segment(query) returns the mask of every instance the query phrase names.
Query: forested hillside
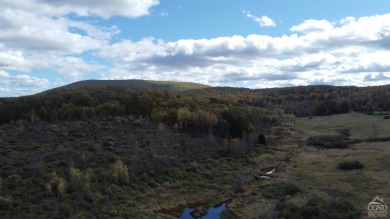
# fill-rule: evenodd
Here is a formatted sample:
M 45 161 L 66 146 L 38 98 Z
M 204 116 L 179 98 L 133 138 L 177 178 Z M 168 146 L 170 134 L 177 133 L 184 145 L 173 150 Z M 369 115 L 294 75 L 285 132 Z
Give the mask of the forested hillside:
M 184 92 L 196 96 L 201 96 L 208 97 L 212 100 L 222 100 L 230 102 L 235 102 L 246 105 L 266 108 L 268 109 L 279 108 L 284 109 L 286 113 L 293 114 L 297 117 L 315 115 L 329 115 L 354 111 L 358 111 L 367 113 L 371 113 L 375 111 L 385 111 L 390 109 L 390 86 L 363 87 L 343 86 L 332 86 L 318 85 L 316 86 L 307 86 L 284 88 L 260 89 L 233 88 L 227 87 L 206 88 L 206 89 Z
M 164 90 L 155 90 L 147 88 L 139 89 L 117 88 L 82 88 L 78 89 L 52 91 L 48 93 L 17 98 L 7 98 L 1 100 L 0 123 L 34 123 L 42 121 L 54 123 L 61 121 L 71 121 L 78 120 L 85 121 L 89 119 L 132 115 L 137 118 L 148 118 L 156 122 L 161 122 L 179 131 L 190 132 L 196 134 L 207 134 L 211 133 L 216 134 L 222 137 L 230 136 L 237 137 L 242 137 L 243 132 L 259 130 L 262 126 L 266 127 L 276 122 L 276 118 L 273 115 L 272 111 L 261 107 L 256 107 L 241 103 L 238 101 L 229 101 L 224 98 L 217 98 L 206 96 L 192 96 L 182 93 L 168 92 Z M 258 123 L 262 120 L 262 124 Z
M 174 126 L 181 130 L 195 131 L 203 133 L 217 131 L 216 127 L 223 132 L 229 127 L 244 127 L 239 131 L 230 130 L 234 136 L 242 135 L 237 132 L 248 131 L 250 121 L 259 121 L 259 115 L 264 123 L 260 126 L 266 126 L 275 122 L 273 118 L 265 115 L 269 115 L 277 109 L 282 109 L 284 113 L 299 116 L 329 115 L 354 111 L 369 113 L 376 111 L 390 111 L 390 86 L 367 87 L 363 88 L 353 87 L 315 86 L 253 90 L 249 89 L 224 87 L 189 89 L 184 90 L 171 88 L 178 85 L 165 83 L 162 87 L 154 90 L 154 83 L 138 82 L 132 87 L 133 82 L 125 87 L 125 80 L 115 86 L 103 86 L 102 82 L 91 82 L 94 86 L 87 82 L 86 87 L 70 86 L 35 95 L 16 98 L 0 98 L 0 124 L 14 122 L 34 122 L 41 121 L 52 122 L 72 120 L 84 120 L 94 118 L 122 116 L 127 115 L 140 116 L 148 118 Z M 245 124 L 227 124 L 238 120 Z M 260 128 L 258 124 L 251 124 L 253 128 Z M 153 84 L 152 88 L 138 85 L 144 85 Z M 163 88 L 171 87 L 168 91 Z

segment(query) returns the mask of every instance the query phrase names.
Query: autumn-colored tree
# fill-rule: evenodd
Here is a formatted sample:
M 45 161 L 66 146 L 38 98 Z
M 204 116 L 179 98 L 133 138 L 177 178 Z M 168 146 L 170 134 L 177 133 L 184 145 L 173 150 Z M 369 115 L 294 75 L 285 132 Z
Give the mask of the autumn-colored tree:
M 82 171 L 79 169 L 72 167 L 70 169 L 70 173 L 73 185 L 76 189 L 79 189 L 86 194 L 87 193 L 90 191 L 90 183 L 92 175 L 92 169 L 88 168 L 86 171 Z
M 192 114 L 187 107 L 182 107 L 177 110 L 177 120 L 179 123 L 179 130 L 182 131 L 184 129 L 188 128 L 188 123 L 192 118 Z
M 112 169 L 111 174 L 115 182 L 121 184 L 128 184 L 129 182 L 129 174 L 127 166 L 124 164 L 122 160 L 117 160 L 113 166 Z
M 48 194 L 52 194 L 56 195 L 59 200 L 62 198 L 66 191 L 66 183 L 65 179 L 57 175 L 57 173 L 53 172 L 50 175 L 51 180 L 47 183 L 46 184 L 46 192 L 47 190 Z

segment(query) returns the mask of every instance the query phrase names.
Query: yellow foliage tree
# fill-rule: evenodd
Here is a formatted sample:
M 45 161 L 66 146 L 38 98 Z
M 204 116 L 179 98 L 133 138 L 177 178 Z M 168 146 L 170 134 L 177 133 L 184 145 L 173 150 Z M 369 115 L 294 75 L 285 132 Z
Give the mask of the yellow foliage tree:
M 112 175 L 115 181 L 116 182 L 121 184 L 125 184 L 129 183 L 129 175 L 127 166 L 124 164 L 122 160 L 117 160 L 113 166 L 112 171 Z

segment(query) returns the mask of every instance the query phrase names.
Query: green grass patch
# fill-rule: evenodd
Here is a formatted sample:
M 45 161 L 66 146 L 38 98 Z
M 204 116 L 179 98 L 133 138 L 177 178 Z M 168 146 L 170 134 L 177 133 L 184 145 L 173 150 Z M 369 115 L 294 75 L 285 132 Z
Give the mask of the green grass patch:
M 296 119 L 295 128 L 300 131 L 304 132 L 309 135 L 316 135 L 333 134 L 338 133 L 338 130 L 347 129 L 349 130 L 351 139 L 360 139 L 365 138 L 369 135 L 377 135 L 375 137 L 389 137 L 390 129 L 390 120 L 383 119 L 383 115 L 370 115 L 354 112 L 334 115 L 330 116 L 316 116 L 309 120 L 307 117 L 299 118 Z

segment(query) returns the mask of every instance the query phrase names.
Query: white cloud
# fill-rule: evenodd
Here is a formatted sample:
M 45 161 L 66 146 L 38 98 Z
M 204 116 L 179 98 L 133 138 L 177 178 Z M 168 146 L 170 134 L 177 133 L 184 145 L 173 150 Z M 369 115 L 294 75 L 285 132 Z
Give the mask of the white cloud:
M 1 46 L 0 49 L 0 69 L 4 69 L 21 70 L 28 70 L 23 66 L 25 61 L 23 52 L 19 50 L 12 50 L 8 49 L 3 46 Z
M 159 0 L 109 0 L 111 1 L 103 0 L 95 0 L 91 1 L 85 0 L 25 0 L 21 1 L 7 0 L 2 0 L 2 8 L 13 8 L 45 15 L 50 16 L 61 16 L 73 13 L 79 16 L 99 16 L 107 19 L 114 16 L 121 16 L 133 18 L 148 15 L 150 12 L 150 8 L 159 4 Z
M 305 33 L 318 32 L 323 32 L 330 31 L 333 29 L 333 25 L 329 22 L 325 20 L 314 20 L 310 19 L 303 22 L 303 23 L 296 26 L 291 27 L 290 30 L 293 31 Z
M 55 5 L 55 1 L 50 1 L 50 4 L 43 1 L 31 0 L 22 1 L 2 0 L 0 10 L 0 71 L 4 72 L 7 71 L 11 72 L 8 80 L 1 82 L 4 84 L 12 84 L 12 89 L 6 88 L 16 93 L 24 94 L 25 87 L 29 84 L 41 83 L 39 87 L 46 88 L 47 79 L 43 79 L 27 75 L 34 71 L 37 72 L 43 70 L 47 72 L 50 71 L 54 74 L 62 74 L 72 81 L 82 79 L 84 74 L 93 72 L 96 73 L 102 69 L 101 65 L 91 63 L 94 62 L 81 57 L 88 53 L 108 45 L 112 38 L 121 31 L 115 26 L 107 27 L 99 26 L 95 23 L 78 20 L 74 20 L 66 14 L 73 12 L 72 9 L 66 9 L 76 3 L 69 2 L 65 5 L 62 0 L 60 5 Z M 134 3 L 135 5 L 142 4 L 142 0 Z M 16 88 L 21 86 L 21 90 Z
M 48 4 L 54 7 L 62 7 L 67 10 L 78 14 L 82 16 L 95 15 L 107 18 L 114 16 L 120 16 L 129 17 L 133 18 L 150 14 L 149 10 L 150 8 L 159 4 L 159 0 L 109 0 L 111 1 L 103 0 L 84 1 L 82 0 L 65 0 L 67 1 L 59 0 L 37 0 L 44 3 Z
M 12 10 L 8 9 L 2 10 L 0 8 L 0 42 L 1 42 L 8 47 L 17 48 L 22 48 L 28 50 L 53 51 L 63 53 L 80 53 L 84 51 L 101 48 L 112 36 L 119 31 L 115 27 L 108 29 L 99 28 L 85 22 L 78 22 L 72 21 L 64 17 L 53 19 L 55 18 L 36 14 L 25 11 Z M 68 30 L 72 28 L 77 28 L 86 32 L 88 34 L 84 35 L 77 33 L 73 33 Z
M 257 23 L 258 23 L 260 27 L 275 27 L 276 25 L 274 21 L 270 18 L 269 17 L 264 15 L 261 17 L 257 17 L 253 15 L 248 11 L 242 11 L 247 17 L 252 19 L 253 20 Z
M 0 90 L 0 96 L 5 97 L 10 96 L 21 95 L 25 95 L 39 92 L 43 91 L 49 87 L 50 82 L 46 79 L 39 78 L 24 74 L 18 75 L 11 75 L 8 73 L 4 71 L 0 71 L 0 85 L 1 89 Z
M 57 73 L 66 76 L 70 81 L 82 80 L 84 74 L 93 73 L 97 73 L 105 68 L 101 65 L 87 62 L 85 59 L 77 57 L 71 56 L 61 56 L 46 54 L 36 54 L 30 58 L 30 69 L 37 69 L 48 70 L 55 69 Z
M 72 81 L 78 80 L 82 80 L 82 75 L 88 73 L 96 73 L 102 70 L 104 67 L 101 65 L 93 63 L 90 63 L 82 58 L 71 56 L 64 56 L 60 54 L 52 53 L 32 53 L 26 56 L 22 51 L 18 50 L 12 50 L 5 47 L 0 47 L 0 69 L 17 71 L 28 73 L 35 69 L 36 70 L 54 70 L 58 73 L 62 74 Z
M 12 85 L 15 85 L 29 87 L 37 87 L 39 88 L 46 87 L 49 85 L 49 81 L 46 79 L 42 79 L 35 77 L 34 77 L 27 75 L 23 74 L 25 75 L 17 75 L 10 78 L 9 80 Z
M 299 31 L 300 35 L 294 34 L 277 37 L 258 35 L 223 37 L 208 39 L 189 39 L 170 42 L 149 38 L 136 42 L 124 41 L 108 46 L 101 50 L 100 55 L 113 60 L 117 64 L 114 68 L 102 74 L 103 78 L 142 78 L 160 80 L 173 80 L 192 81 L 214 85 L 220 85 L 233 84 L 239 86 L 261 87 L 303 85 L 319 83 L 341 85 L 374 85 L 390 83 L 390 79 L 386 76 L 390 70 L 388 59 L 390 55 L 389 36 L 390 30 L 390 14 L 358 18 L 347 18 L 333 24 L 324 20 L 309 20 L 291 28 L 292 32 Z M 384 80 L 373 80 L 379 78 Z
M 0 78 L 9 78 L 10 75 L 6 72 L 4 71 L 0 71 Z

